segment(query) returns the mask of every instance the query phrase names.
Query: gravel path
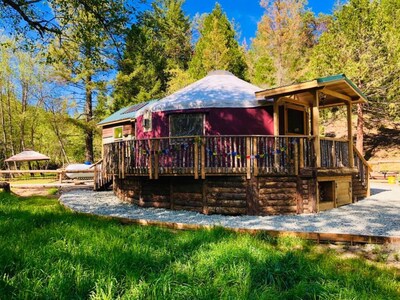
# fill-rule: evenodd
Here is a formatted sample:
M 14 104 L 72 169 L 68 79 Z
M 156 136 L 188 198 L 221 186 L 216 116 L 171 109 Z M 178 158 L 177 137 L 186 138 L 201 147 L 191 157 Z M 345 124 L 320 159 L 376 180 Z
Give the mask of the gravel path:
M 316 214 L 284 216 L 237 216 L 205 215 L 193 212 L 183 211 L 173 211 L 164 209 L 148 208 L 142 208 L 122 202 L 111 192 L 96 192 L 89 190 L 72 190 L 61 193 L 60 202 L 75 211 L 100 215 L 133 219 L 142 219 L 150 221 L 206 225 L 216 225 L 231 228 L 260 229 L 305 232 L 354 234 L 376 236 L 400 237 L 400 185 L 372 184 L 371 197 L 356 203 Z

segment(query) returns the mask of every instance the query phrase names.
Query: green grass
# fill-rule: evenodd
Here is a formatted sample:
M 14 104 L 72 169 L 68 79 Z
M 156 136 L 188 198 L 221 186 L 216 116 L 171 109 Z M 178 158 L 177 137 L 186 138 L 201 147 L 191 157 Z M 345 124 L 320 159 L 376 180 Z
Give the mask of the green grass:
M 114 221 L 73 213 L 60 206 L 56 200 L 43 197 L 20 198 L 0 192 L 0 299 L 400 299 L 400 279 L 398 271 L 359 259 L 345 259 L 336 253 L 300 239 L 290 238 L 272 238 L 264 234 L 254 236 L 229 232 L 222 229 L 191 231 L 174 231 L 156 227 L 126 226 Z

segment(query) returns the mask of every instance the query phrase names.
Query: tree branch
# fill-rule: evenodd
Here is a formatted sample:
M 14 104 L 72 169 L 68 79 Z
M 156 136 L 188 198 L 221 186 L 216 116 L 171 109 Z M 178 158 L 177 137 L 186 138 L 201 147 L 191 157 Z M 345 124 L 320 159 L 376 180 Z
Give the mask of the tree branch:
M 30 16 L 21 8 L 24 6 L 40 2 L 39 0 L 26 1 L 22 3 L 11 0 L 2 0 L 3 4 L 6 6 L 8 6 L 14 10 L 24 21 L 28 23 L 28 25 L 37 30 L 41 37 L 43 37 L 46 32 L 54 33 L 57 34 L 61 34 L 61 30 L 58 28 L 51 26 L 43 25 L 43 23 L 49 24 L 51 22 L 43 20 L 39 21 L 35 20 Z

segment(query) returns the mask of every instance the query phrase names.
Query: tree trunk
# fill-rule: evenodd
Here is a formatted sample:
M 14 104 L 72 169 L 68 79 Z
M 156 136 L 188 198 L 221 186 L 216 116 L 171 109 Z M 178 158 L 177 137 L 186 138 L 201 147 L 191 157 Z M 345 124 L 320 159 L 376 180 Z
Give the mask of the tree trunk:
M 65 147 L 62 135 L 60 131 L 59 124 L 62 124 L 58 118 L 57 120 L 57 112 L 55 112 L 52 108 L 51 111 L 52 115 L 51 126 L 55 134 L 56 135 L 60 146 L 61 152 L 64 158 L 68 165 L 70 163 L 69 159 L 66 153 Z
M 21 87 L 22 91 L 21 104 L 21 112 L 20 131 L 20 149 L 23 150 L 25 149 L 25 129 L 27 113 L 28 101 L 28 91 L 29 87 L 27 82 L 22 82 Z
M 357 107 L 357 114 L 358 118 L 357 123 L 357 136 L 356 147 L 359 152 L 363 155 L 364 155 L 363 146 L 363 141 L 364 123 L 363 108 L 363 104 L 358 104 Z
M 85 84 L 85 114 L 86 118 L 85 133 L 85 160 L 91 162 L 95 161 L 94 160 L 93 145 L 94 134 L 92 126 L 93 113 L 92 104 L 93 106 L 92 99 L 92 77 L 93 76 L 89 75 L 86 77 Z

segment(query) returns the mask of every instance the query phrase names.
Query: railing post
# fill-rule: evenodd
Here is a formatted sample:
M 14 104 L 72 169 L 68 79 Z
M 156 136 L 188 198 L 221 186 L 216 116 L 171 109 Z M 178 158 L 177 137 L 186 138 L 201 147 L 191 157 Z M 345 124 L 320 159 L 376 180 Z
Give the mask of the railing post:
M 352 106 L 351 103 L 347 103 L 346 107 L 347 109 L 347 117 L 348 135 L 348 148 L 349 154 L 348 152 L 349 158 L 349 167 L 352 168 L 354 167 L 354 163 L 353 142 L 352 123 L 351 117 L 352 113 L 351 110 Z
M 258 176 L 259 175 L 259 171 L 257 159 L 258 153 L 257 141 L 257 137 L 253 137 L 253 146 L 252 157 L 254 157 L 253 160 L 253 172 L 254 176 Z
M 299 153 L 298 148 L 298 144 L 296 143 L 294 143 L 294 158 L 295 174 L 296 176 L 299 175 L 299 159 L 298 155 Z
M 159 140 L 155 140 L 154 143 L 155 144 L 154 149 L 154 179 L 159 179 L 159 158 L 160 142 Z
M 99 186 L 99 178 L 97 166 L 96 164 L 94 167 L 94 190 L 97 190 Z
M 305 139 L 301 138 L 299 140 L 299 167 L 300 169 L 304 168 L 305 164 L 304 166 L 304 140 Z
M 246 137 L 246 173 L 247 179 L 251 179 L 251 139 L 250 137 Z
M 199 147 L 197 140 L 195 139 L 193 144 L 194 150 L 194 166 L 193 164 L 194 179 L 199 179 L 198 169 L 199 165 L 199 150 L 198 145 Z
M 152 142 L 154 141 L 150 140 L 148 141 L 149 143 L 149 150 L 148 161 L 148 165 L 149 179 L 153 179 L 153 168 L 152 157 L 153 153 L 152 149 L 153 151 Z
M 274 168 L 276 172 L 279 172 L 280 170 L 280 165 L 279 160 L 278 149 L 279 137 L 274 136 Z
M 205 148 L 206 142 L 205 137 L 202 137 L 201 140 L 201 150 L 200 148 L 201 154 L 201 179 L 205 179 L 206 177 L 206 172 L 205 168 L 206 164 L 206 146 Z
M 122 145 L 121 152 L 121 167 L 120 169 L 121 179 L 124 179 L 125 177 L 125 142 L 122 142 L 121 145 Z
M 321 151 L 319 127 L 320 118 L 319 115 L 319 92 L 315 90 L 314 95 L 312 110 L 312 129 L 314 137 L 314 143 L 315 159 L 316 157 L 315 163 L 315 167 L 320 169 L 321 165 Z
M 334 141 L 332 141 L 331 155 L 332 163 L 332 167 L 338 167 L 338 165 L 336 159 L 336 142 Z

